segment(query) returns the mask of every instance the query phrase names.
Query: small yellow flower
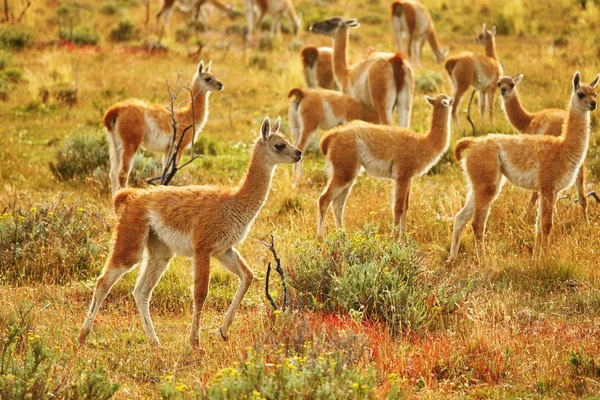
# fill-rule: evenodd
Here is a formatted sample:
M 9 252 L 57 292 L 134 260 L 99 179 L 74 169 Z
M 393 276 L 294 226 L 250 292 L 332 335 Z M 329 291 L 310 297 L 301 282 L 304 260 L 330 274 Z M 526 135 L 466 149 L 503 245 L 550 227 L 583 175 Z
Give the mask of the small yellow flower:
M 50 213 L 49 211 L 47 215 L 50 217 L 52 217 L 54 215 L 52 211 L 50 211 Z
M 30 212 L 34 212 L 34 214 L 37 210 L 37 207 L 32 207 L 30 210 Z
M 356 390 L 359 388 L 359 384 L 355 382 L 355 383 L 352 384 L 353 388 Z

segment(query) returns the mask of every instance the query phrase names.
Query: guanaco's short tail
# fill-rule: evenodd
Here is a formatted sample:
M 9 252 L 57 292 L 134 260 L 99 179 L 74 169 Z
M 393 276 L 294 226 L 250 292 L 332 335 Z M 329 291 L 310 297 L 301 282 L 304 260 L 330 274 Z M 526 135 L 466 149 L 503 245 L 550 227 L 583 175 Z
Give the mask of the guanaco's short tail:
M 120 108 L 116 106 L 113 106 L 105 113 L 104 118 L 104 124 L 106 128 L 109 132 L 112 132 L 119 112 Z
M 125 206 L 131 196 L 135 193 L 136 189 L 130 188 L 126 188 L 119 190 L 115 195 L 113 199 L 113 203 L 115 211 L 118 214 L 122 208 L 123 207 Z
M 456 64 L 457 60 L 456 58 L 448 58 L 445 62 L 444 66 L 447 71 L 449 75 L 452 75 L 452 71 L 453 71 Z
M 458 141 L 455 147 L 455 157 L 457 161 L 461 161 L 461 160 L 462 154 L 461 156 L 462 151 L 468 148 L 477 141 L 473 138 L 463 138 Z
M 291 98 L 295 96 L 297 101 L 303 99 L 305 94 L 301 88 L 292 88 L 288 94 L 288 98 Z
M 324 156 L 327 156 L 328 150 L 330 143 L 334 136 L 334 133 L 329 133 L 331 134 L 327 134 L 321 139 L 320 144 L 320 148 Z
M 398 1 L 394 1 L 391 6 L 391 10 L 392 16 L 396 16 L 398 17 L 402 16 L 403 10 L 402 3 Z
M 301 51 L 301 56 L 304 68 L 305 67 L 313 67 L 314 65 L 318 60 L 319 52 L 317 48 L 318 47 L 310 46 L 305 46 Z
M 393 70 L 393 74 L 396 86 L 396 91 L 400 92 L 404 85 L 405 75 L 405 63 L 403 54 L 397 51 L 389 60 Z

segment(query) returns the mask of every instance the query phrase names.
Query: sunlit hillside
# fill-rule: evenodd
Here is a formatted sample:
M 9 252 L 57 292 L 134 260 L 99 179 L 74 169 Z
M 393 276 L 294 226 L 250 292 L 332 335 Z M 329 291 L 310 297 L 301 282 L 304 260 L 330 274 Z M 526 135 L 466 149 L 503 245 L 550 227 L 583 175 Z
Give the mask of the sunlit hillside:
M 189 347 L 189 334 L 192 318 L 192 261 L 176 256 L 153 293 L 150 310 L 161 347 L 149 345 L 132 293 L 139 267 L 118 282 L 105 300 L 85 345 L 78 345 L 77 336 L 111 246 L 111 230 L 115 223 L 109 176 L 110 161 L 102 115 L 112 104 L 132 97 L 167 105 L 170 89 L 190 83 L 200 61 L 212 62 L 212 71 L 225 88 L 210 95 L 208 121 L 195 142 L 195 153 L 203 155 L 177 173 L 170 185 L 215 185 L 234 188 L 244 179 L 262 119 L 282 117 L 281 131 L 290 136 L 288 91 L 305 85 L 299 50 L 306 45 L 331 46 L 331 38 L 310 33 L 308 26 L 334 16 L 357 19 L 361 26 L 349 31 L 348 58 L 355 63 L 372 51 L 396 52 L 390 17 L 391 0 L 294 0 L 303 22 L 297 38 L 284 16 L 281 39 L 268 34 L 273 20 L 268 16 L 251 41 L 245 40 L 246 22 L 243 0 L 232 0 L 235 19 L 208 5 L 198 23 L 177 8 L 160 35 L 153 30 L 160 0 L 150 0 L 148 17 L 145 0 L 7 0 L 0 7 L 0 399 L 269 398 L 592 398 L 600 392 L 600 203 L 588 196 L 589 225 L 584 223 L 574 187 L 559 193 L 548 249 L 539 261 L 532 259 L 536 230 L 535 213 L 525 213 L 532 193 L 507 183 L 491 207 L 486 230 L 487 265 L 478 264 L 470 223 L 463 234 L 458 260 L 447 265 L 455 214 L 462 208 L 469 188 L 454 155 L 454 145 L 461 137 L 499 132 L 515 134 L 496 93 L 494 122 L 482 130 L 476 94 L 469 111 L 476 131 L 466 120 L 471 88 L 459 106 L 460 132 L 453 128 L 450 149 L 428 173 L 412 180 L 407 220 L 407 242 L 392 239 L 392 181 L 361 174 L 347 199 L 344 231 L 336 230 L 332 213 L 327 216 L 324 241 L 317 241 L 317 201 L 328 180 L 323 156 L 316 145 L 304 153 L 302 181 L 292 188 L 292 166 L 278 165 L 268 198 L 244 242 L 236 246 L 256 276 L 236 315 L 225 343 L 218 330 L 237 289 L 238 279 L 212 260 L 209 294 L 202 315 L 200 350 Z M 425 0 L 441 44 L 453 56 L 465 51 L 484 54 L 484 47 L 474 42 L 484 23 L 496 27 L 496 51 L 506 76 L 525 75 L 518 88 L 524 109 L 566 108 L 571 98 L 573 74 L 578 70 L 586 84 L 600 74 L 600 4 L 597 0 L 505 1 Z M 454 91 L 443 63 L 437 64 L 426 42 L 419 66 L 413 66 L 415 82 L 411 129 L 422 134 L 429 130 L 431 109 L 424 97 Z M 267 246 L 271 233 L 286 276 L 288 308 L 274 311 L 265 294 L 266 265 L 275 263 Z M 600 152 L 599 111 L 592 111 L 585 192 L 600 191 Z M 135 157 L 129 187 L 148 187 L 146 180 L 162 173 L 162 154 L 140 150 Z M 283 295 L 279 275 L 270 273 L 270 292 L 279 307 Z M 173 104 L 182 108 L 190 99 L 184 88 Z

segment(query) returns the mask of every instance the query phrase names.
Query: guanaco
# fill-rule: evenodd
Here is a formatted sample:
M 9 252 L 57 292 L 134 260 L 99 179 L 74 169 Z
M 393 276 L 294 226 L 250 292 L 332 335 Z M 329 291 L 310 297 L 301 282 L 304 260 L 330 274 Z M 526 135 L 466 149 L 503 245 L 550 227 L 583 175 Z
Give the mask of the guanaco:
M 175 5 L 184 12 L 188 13 L 193 10 L 192 19 L 193 23 L 197 21 L 201 15 L 201 8 L 206 4 L 210 3 L 216 8 L 227 14 L 231 19 L 235 18 L 238 14 L 232 7 L 224 4 L 217 0 L 163 0 L 161 9 L 159 11 L 156 15 L 155 24 L 155 32 L 158 31 L 160 24 L 160 18 L 162 17 L 164 21 L 164 26 L 168 25 L 171 16 Z
M 356 19 L 344 19 L 336 17 L 311 25 L 310 30 L 314 33 L 333 37 L 333 70 L 336 83 L 343 91 L 362 103 L 378 111 L 380 122 L 388 125 L 392 123 L 392 115 L 394 108 L 398 108 L 399 126 L 410 127 L 410 121 L 414 88 L 414 78 L 411 66 L 401 53 L 392 53 L 372 52 L 365 58 L 349 68 L 347 60 L 347 47 L 349 28 L 356 28 L 360 26 Z
M 448 49 L 441 49 L 435 28 L 428 9 L 421 2 L 409 0 L 410 1 L 397 1 L 392 4 L 392 26 L 397 45 L 398 51 L 403 52 L 403 37 L 405 33 L 408 38 L 408 56 L 415 65 L 419 65 L 422 49 L 426 39 L 429 43 L 437 63 L 443 62 L 448 53 Z
M 583 162 L 587 151 L 590 134 L 590 111 L 597 109 L 595 88 L 600 79 L 600 73 L 589 85 L 581 84 L 579 71 L 573 77 L 573 91 L 566 121 L 560 136 L 519 134 L 515 135 L 494 134 L 476 138 L 465 138 L 458 141 L 455 148 L 455 156 L 460 162 L 463 150 L 470 149 L 463 162 L 463 166 L 470 189 L 465 206 L 456 214 L 449 258 L 449 263 L 457 257 L 461 234 L 466 224 L 472 219 L 472 224 L 477 255 L 480 265 L 485 265 L 486 261 L 484 237 L 486 222 L 491 204 L 500 192 L 504 176 L 516 186 L 536 191 L 541 194 L 538 211 L 534 257 L 539 258 L 545 249 L 552 226 L 553 210 L 558 192 L 572 185 Z
M 325 47 L 305 46 L 301 51 L 301 55 L 303 68 L 303 72 L 306 84 L 309 88 L 313 88 L 320 87 L 326 89 L 340 90 L 334 79 L 333 70 L 333 65 L 332 61 L 333 57 L 333 49 L 330 47 Z
M 115 282 L 142 260 L 142 265 L 139 278 L 134 290 L 134 296 L 148 342 L 153 345 L 160 345 L 149 314 L 149 304 L 152 292 L 174 255 L 193 258 L 193 300 L 194 306 L 191 332 L 189 339 L 192 347 L 198 348 L 200 323 L 203 306 L 208 293 L 211 257 L 218 259 L 224 268 L 239 277 L 240 283 L 220 329 L 221 336 L 227 341 L 229 327 L 239 306 L 253 279 L 253 274 L 246 262 L 233 246 L 244 241 L 250 227 L 266 201 L 276 165 L 282 163 L 295 163 L 301 160 L 302 152 L 290 144 L 286 137 L 279 132 L 280 118 L 271 126 L 268 116 L 260 127 L 261 134 L 255 143 L 250 164 L 244 181 L 238 189 L 232 190 L 209 186 L 161 187 L 150 189 L 124 189 L 118 192 L 114 199 L 117 221 L 114 230 L 114 243 L 102 273 L 98 279 L 89 309 L 78 338 L 79 343 L 84 343 L 100 307 Z
M 424 135 L 412 131 L 406 128 L 371 124 L 357 121 L 334 129 L 326 133 L 321 140 L 320 146 L 326 160 L 328 171 L 331 171 L 331 176 L 325 189 L 318 201 L 318 219 L 317 238 L 323 238 L 327 210 L 332 201 L 336 227 L 343 228 L 343 215 L 345 203 L 352 187 L 362 167 L 373 177 L 392 179 L 395 184 L 393 200 L 394 220 L 394 235 L 397 236 L 396 226 L 400 225 L 400 237 L 405 239 L 406 217 L 410 189 L 412 178 L 424 174 L 436 164 L 449 147 L 450 139 L 450 118 L 452 101 L 450 97 L 444 94 L 438 94 L 435 98 L 425 97 L 426 101 L 433 106 L 430 129 L 428 133 Z
M 163 152 L 163 165 L 166 161 L 172 148 L 173 138 L 172 116 L 166 107 L 136 99 L 130 99 L 115 104 L 108 109 L 104 116 L 104 124 L 106 128 L 109 146 L 111 166 L 110 171 L 110 179 L 113 196 L 122 187 L 126 187 L 135 152 L 141 146 L 150 151 Z M 208 102 L 210 91 L 223 91 L 223 84 L 210 72 L 211 62 L 204 69 L 204 62 L 200 61 L 196 74 L 192 80 L 191 88 L 193 100 L 186 106 L 176 111 L 175 118 L 177 125 L 176 144 L 183 137 L 177 159 L 178 164 L 183 154 L 183 150 L 192 144 L 192 138 L 202 130 L 208 118 Z M 196 128 L 187 129 L 194 123 Z
M 445 63 L 445 68 L 448 73 L 454 89 L 452 117 L 456 128 L 459 128 L 458 110 L 464 94 L 471 85 L 479 90 L 479 104 L 481 119 L 481 126 L 484 127 L 484 116 L 486 109 L 488 110 L 490 123 L 493 123 L 495 93 L 497 88 L 496 84 L 503 71 L 500 63 L 496 54 L 495 42 L 496 28 L 494 25 L 490 30 L 486 30 L 486 24 L 483 24 L 482 33 L 477 36 L 475 42 L 485 46 L 485 55 L 476 55 L 470 52 L 466 52 L 453 57 L 448 58 Z
M 297 36 L 301 26 L 302 15 L 297 14 L 294 6 L 291 0 L 245 0 L 245 5 L 248 27 L 247 38 L 251 39 L 253 34 L 253 29 L 256 27 L 260 27 L 264 18 L 267 14 L 271 15 L 273 19 L 270 33 L 272 37 L 276 33 L 281 38 L 281 18 L 284 14 L 288 16 L 295 36 Z M 255 5 L 258 8 L 259 14 L 258 20 L 254 21 L 254 11 Z
M 289 91 L 288 97 L 293 98 L 290 104 L 288 113 L 294 145 L 302 151 L 306 148 L 308 140 L 315 134 L 319 128 L 326 130 L 333 128 L 337 125 L 355 120 L 360 120 L 375 123 L 379 123 L 379 114 L 374 110 L 367 107 L 348 95 L 341 92 L 323 89 L 307 89 L 295 88 Z M 302 177 L 302 162 L 293 165 L 294 178 L 297 182 Z
M 564 124 L 568 115 L 566 110 L 558 109 L 547 109 L 534 113 L 530 113 L 525 110 L 521 104 L 516 87 L 523 79 L 523 73 L 515 78 L 508 76 L 501 76 L 497 84 L 499 89 L 505 112 L 509 121 L 519 132 L 524 133 L 538 135 L 543 135 L 560 136 Z M 578 195 L 578 201 L 582 209 L 584 220 L 588 223 L 587 206 L 587 200 L 584 189 L 585 187 L 585 176 L 584 165 L 582 164 L 576 178 L 575 184 Z M 533 192 L 527 211 L 532 210 L 539 196 L 538 192 Z

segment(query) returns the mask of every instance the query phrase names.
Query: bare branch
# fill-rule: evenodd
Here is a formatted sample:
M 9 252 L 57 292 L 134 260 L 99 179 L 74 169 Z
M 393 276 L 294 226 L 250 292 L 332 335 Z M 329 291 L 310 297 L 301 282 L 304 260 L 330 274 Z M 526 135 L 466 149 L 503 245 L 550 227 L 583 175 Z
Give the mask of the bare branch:
M 600 203 L 600 198 L 595 191 L 589 191 L 591 192 L 587 193 L 586 197 L 593 197 L 596 201 L 596 202 Z
M 283 294 L 282 305 L 281 309 L 284 310 L 287 304 L 287 292 L 285 276 L 284 272 L 281 266 L 280 260 L 277 254 L 274 243 L 274 234 L 272 233 L 270 234 L 271 240 L 270 244 L 265 243 L 264 245 L 272 252 L 276 265 L 274 268 L 276 272 L 280 275 L 282 282 L 282 290 Z M 269 283 L 271 267 L 271 263 L 269 261 L 267 268 L 265 290 L 267 299 L 268 299 L 274 309 L 277 310 L 277 307 L 272 297 L 269 292 Z
M 473 122 L 471 118 L 471 107 L 473 100 L 474 96 L 478 89 L 474 89 L 472 92 L 469 102 L 468 106 L 467 115 L 467 119 L 470 124 L 472 128 L 472 136 L 475 136 L 475 127 Z M 465 131 L 463 131 L 463 138 L 465 135 Z
M 20 23 L 20 22 L 31 5 L 31 0 L 25 0 L 23 1 L 24 7 L 18 17 L 15 22 L 16 24 Z

